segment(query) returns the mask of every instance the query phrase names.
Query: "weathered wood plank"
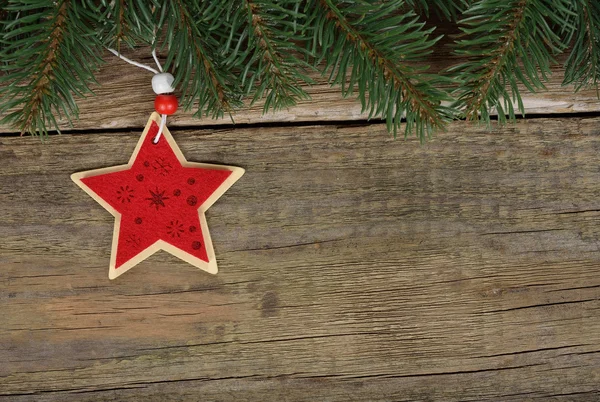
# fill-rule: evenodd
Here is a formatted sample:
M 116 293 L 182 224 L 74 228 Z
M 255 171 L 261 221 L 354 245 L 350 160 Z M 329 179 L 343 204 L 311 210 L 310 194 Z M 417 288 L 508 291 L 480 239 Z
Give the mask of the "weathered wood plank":
M 78 101 L 80 108 L 80 119 L 74 122 L 74 129 L 92 129 L 107 128 L 114 129 L 143 127 L 150 113 L 154 111 L 153 101 L 155 96 L 150 85 L 151 73 L 130 65 L 107 53 L 105 59 L 107 63 L 98 74 L 98 82 L 102 85 L 94 87 L 95 95 Z M 236 124 L 255 124 L 281 122 L 316 122 L 362 120 L 367 119 L 369 113 L 362 113 L 360 104 L 355 97 L 345 99 L 341 96 L 339 87 L 330 87 L 319 74 L 311 74 L 316 84 L 306 90 L 313 99 L 300 102 L 297 106 L 283 111 L 273 112 L 263 115 L 263 103 L 258 103 L 236 111 L 233 115 Z M 547 90 L 533 95 L 523 88 L 523 99 L 527 114 L 544 114 L 592 112 L 600 112 L 600 101 L 595 90 L 585 90 L 575 93 L 572 86 L 565 87 L 561 85 L 564 73 L 561 67 L 557 66 L 547 85 Z M 169 127 L 181 127 L 215 125 L 230 125 L 233 121 L 228 117 L 217 120 L 206 117 L 200 119 L 193 117 L 191 112 L 178 111 L 169 121 Z M 449 49 L 446 43 L 441 43 L 428 61 L 434 71 L 439 71 L 455 63 L 457 58 L 449 54 Z M 147 48 L 126 53 L 132 58 L 150 65 L 153 61 Z M 15 128 L 0 124 L 0 133 L 14 132 Z M 71 127 L 62 119 L 61 129 L 67 131 Z
M 184 400 L 279 400 L 378 401 L 403 400 L 594 400 L 600 396 L 600 152 L 600 118 L 534 119 L 492 131 L 459 122 L 424 147 L 413 141 L 391 141 L 382 125 L 172 131 L 190 161 L 239 164 L 247 173 L 207 214 L 221 271 L 214 277 L 160 252 L 111 283 L 107 277 L 113 218 L 68 179 L 71 172 L 126 162 L 140 132 L 99 135 L 63 135 L 42 146 L 33 138 L 0 138 L 0 202 L 2 206 L 0 257 L 0 395 L 11 401 L 165 400 L 168 395 Z

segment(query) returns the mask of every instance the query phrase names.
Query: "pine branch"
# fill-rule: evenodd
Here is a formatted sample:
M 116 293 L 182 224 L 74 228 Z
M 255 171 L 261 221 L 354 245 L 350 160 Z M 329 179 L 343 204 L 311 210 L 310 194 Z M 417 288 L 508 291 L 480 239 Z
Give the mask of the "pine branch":
M 127 11 L 127 0 L 116 0 L 108 4 L 109 11 L 107 14 L 107 32 L 106 36 L 107 38 L 106 43 L 107 47 L 115 48 L 119 53 L 121 50 L 121 43 L 126 42 L 132 47 L 135 43 L 131 36 L 131 27 L 127 18 L 126 19 Z
M 30 1 L 11 1 L 6 7 L 7 11 L 27 10 L 14 21 L 2 21 L 4 34 L 0 37 L 4 45 L 0 51 L 0 58 L 6 62 L 0 68 L 5 75 L 0 80 L 5 85 L 0 88 L 0 96 L 8 100 L 0 104 L 0 113 L 5 114 L 2 122 L 11 124 L 19 128 L 22 132 L 47 134 L 48 126 L 57 127 L 56 115 L 60 116 L 64 113 L 65 117 L 76 116 L 78 111 L 72 94 L 81 96 L 90 91 L 88 85 L 93 79 L 93 71 L 100 61 L 97 55 L 100 47 L 92 33 L 94 28 L 89 18 L 94 16 L 91 6 L 65 0 L 56 2 Z
M 439 16 L 441 16 L 449 20 L 454 20 L 469 7 L 470 0 L 406 0 L 407 5 L 418 12 L 425 14 L 428 18 L 430 15 L 430 10 L 434 11 Z
M 285 0 L 279 1 L 275 4 L 262 0 L 243 0 L 235 2 L 238 9 L 233 18 L 244 21 L 233 21 L 232 29 L 239 30 L 238 26 L 242 26 L 242 32 L 235 46 L 231 49 L 232 57 L 238 57 L 237 63 L 241 65 L 252 66 L 244 68 L 241 79 L 241 85 L 245 87 L 245 93 L 254 93 L 252 103 L 265 98 L 263 110 L 264 114 L 270 109 L 277 110 L 296 105 L 297 100 L 310 98 L 301 85 L 313 82 L 304 72 L 311 66 L 297 57 L 305 53 L 304 49 L 296 44 L 304 38 L 298 33 L 304 30 L 305 16 L 297 10 L 300 4 L 297 0 Z M 241 42 L 248 51 L 244 52 L 238 52 Z
M 113 5 L 113 9 L 111 14 L 115 16 L 115 21 L 114 25 L 115 31 L 114 37 L 116 50 L 120 53 L 121 46 L 121 42 L 125 40 L 125 41 L 130 42 L 129 36 L 130 28 L 128 22 L 125 18 L 125 14 L 126 0 L 117 0 L 112 3 Z
M 167 50 L 165 68 L 173 70 L 184 108 L 197 107 L 196 115 L 222 116 L 240 105 L 243 95 L 250 95 L 252 102 L 265 99 L 264 112 L 292 106 L 300 99 L 309 98 L 302 86 L 311 82 L 305 71 L 314 66 L 321 66 L 332 84 L 339 84 L 345 97 L 356 91 L 363 108 L 371 117 L 382 116 L 394 136 L 403 125 L 405 137 L 414 132 L 421 140 L 462 112 L 465 118 L 489 121 L 491 109 L 497 109 L 500 122 L 515 118 L 515 102 L 519 113 L 524 114 L 519 84 L 531 91 L 543 88 L 555 56 L 571 42 L 573 47 L 566 64 L 565 84 L 573 83 L 577 89 L 598 85 L 600 78 L 600 2 L 593 0 L 236 0 L 210 1 L 178 0 L 0 0 L 0 114 L 4 115 L 2 121 L 15 125 L 23 132 L 46 133 L 49 127 L 56 127 L 58 118 L 78 116 L 74 97 L 87 95 L 103 47 L 137 46 L 147 44 Z M 454 52 L 468 60 L 448 70 L 454 77 L 430 73 L 423 63 L 438 39 L 432 36 L 434 28 L 426 28 L 414 10 L 427 14 L 432 10 L 450 19 L 469 7 L 461 21 L 463 33 Z M 460 83 L 457 102 L 449 108 L 444 102 L 452 100 L 445 88 L 456 82 Z
M 53 22 L 50 28 L 48 38 L 43 42 L 47 49 L 46 54 L 35 68 L 31 81 L 33 89 L 29 94 L 22 99 L 23 103 L 23 113 L 16 122 L 21 129 L 21 136 L 26 131 L 31 131 L 38 121 L 44 119 L 42 105 L 45 95 L 49 92 L 53 80 L 55 79 L 54 70 L 56 66 L 57 50 L 63 39 L 68 3 L 65 1 L 61 4 L 57 5 L 56 13 L 53 17 Z M 52 124 L 56 125 L 55 120 Z
M 192 105 L 197 104 L 198 109 L 196 116 L 207 115 L 211 114 L 213 118 L 222 117 L 225 113 L 229 113 L 236 107 L 241 106 L 241 94 L 236 83 L 237 79 L 233 71 L 225 63 L 218 39 L 213 36 L 220 32 L 219 38 L 223 37 L 222 27 L 228 11 L 226 2 L 200 2 L 190 1 L 186 3 L 182 0 L 164 0 L 161 9 L 161 15 L 157 25 L 163 28 L 165 41 L 169 46 L 165 69 L 172 67 L 175 71 L 175 86 L 180 82 L 182 89 L 181 99 L 185 108 L 189 109 Z
M 576 92 L 582 88 L 596 87 L 597 92 L 600 79 L 600 4 L 598 1 L 586 0 L 573 0 L 574 9 L 574 30 L 572 30 L 574 35 L 573 46 L 565 65 L 565 77 L 562 85 L 574 84 Z
M 9 4 L 8 0 L 0 0 L 0 26 L 4 27 L 7 23 L 7 21 L 14 21 L 18 20 L 20 11 L 10 10 L 8 8 L 8 4 Z M 6 41 L 2 40 L 2 35 L 0 35 L 0 55 L 8 44 Z M 0 60 L 0 63 L 4 64 L 7 63 L 5 60 Z
M 459 93 L 457 107 L 462 110 L 466 119 L 490 121 L 490 110 L 496 107 L 500 122 L 506 121 L 506 113 L 510 119 L 516 118 L 513 102 L 517 103 L 521 115 L 525 113 L 518 86 L 519 82 L 532 92 L 543 87 L 550 70 L 550 65 L 555 62 L 553 55 L 563 51 L 566 46 L 563 41 L 550 27 L 555 24 L 565 26 L 569 17 L 568 0 L 478 0 L 465 14 L 461 29 L 466 35 L 466 39 L 458 40 L 456 54 L 469 57 L 468 61 L 450 69 L 462 83 Z
M 102 20 L 103 22 L 101 31 L 98 33 L 106 47 L 115 48 L 120 52 L 122 43 L 127 44 L 131 49 L 142 43 L 147 44 L 153 43 L 155 34 L 154 22 L 151 10 L 159 6 L 158 0 L 102 0 Z
M 330 82 L 340 84 L 344 95 L 350 95 L 356 86 L 363 110 L 369 110 L 369 117 L 380 115 L 386 119 L 388 130 L 396 135 L 402 118 L 406 118 L 405 137 L 414 132 L 422 141 L 434 130 L 443 128 L 445 121 L 451 117 L 451 111 L 440 103 L 449 97 L 439 88 L 448 82 L 441 77 L 424 73 L 428 67 L 416 67 L 411 64 L 420 61 L 431 52 L 431 47 L 439 38 L 433 39 L 429 37 L 433 29 L 425 30 L 413 11 L 398 13 L 404 1 L 394 0 L 382 3 L 378 1 L 341 1 L 337 4 L 330 0 L 316 0 L 308 3 L 307 8 L 315 10 L 315 24 L 313 46 L 314 51 L 320 47 L 320 60 L 325 60 L 327 70 L 331 71 Z

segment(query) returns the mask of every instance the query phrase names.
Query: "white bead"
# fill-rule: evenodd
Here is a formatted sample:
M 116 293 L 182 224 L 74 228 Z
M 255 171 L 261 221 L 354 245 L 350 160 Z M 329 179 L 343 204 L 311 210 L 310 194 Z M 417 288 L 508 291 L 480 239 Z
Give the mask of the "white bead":
M 169 73 L 160 73 L 153 76 L 152 81 L 152 87 L 153 91 L 157 94 L 162 94 L 174 92 L 174 88 L 172 86 L 174 79 L 173 75 Z

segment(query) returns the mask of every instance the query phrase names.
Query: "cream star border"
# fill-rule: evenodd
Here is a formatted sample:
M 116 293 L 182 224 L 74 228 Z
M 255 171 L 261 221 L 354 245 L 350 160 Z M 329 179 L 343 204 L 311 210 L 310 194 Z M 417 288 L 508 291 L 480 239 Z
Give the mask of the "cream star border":
M 216 274 L 218 270 L 215 254 L 205 215 L 205 211 L 217 201 L 245 172 L 243 168 L 225 165 L 219 165 L 188 162 L 174 140 L 167 127 L 164 127 L 161 140 L 166 140 L 183 167 L 212 169 L 217 170 L 227 170 L 232 172 L 229 176 L 198 209 L 200 223 L 208 258 L 208 263 L 160 239 L 118 268 L 115 267 L 121 218 L 121 214 L 117 211 L 82 182 L 83 178 L 126 170 L 131 168 L 136 159 L 148 132 L 153 122 L 160 126 L 160 115 L 154 111 L 150 117 L 131 157 L 128 164 L 75 173 L 71 175 L 71 179 L 84 191 L 115 217 L 113 237 L 109 270 L 109 279 L 115 279 L 159 250 L 163 250 L 211 274 Z

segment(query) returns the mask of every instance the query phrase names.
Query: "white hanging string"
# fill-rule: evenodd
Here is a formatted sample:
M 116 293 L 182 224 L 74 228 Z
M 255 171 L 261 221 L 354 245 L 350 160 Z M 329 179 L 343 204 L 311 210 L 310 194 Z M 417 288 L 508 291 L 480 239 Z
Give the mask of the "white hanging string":
M 153 68 L 137 62 L 130 59 L 122 55 L 118 52 L 115 50 L 111 48 L 107 48 L 108 50 L 116 56 L 120 58 L 128 63 L 147 70 L 155 74 L 159 74 L 159 71 L 158 71 Z
M 111 53 L 120 58 L 128 63 L 133 65 L 147 70 L 155 74 L 163 73 L 163 69 L 158 59 L 155 48 L 152 51 L 152 56 L 158 68 L 158 71 L 153 68 L 137 62 L 130 59 L 122 55 L 115 50 L 111 48 L 107 48 Z M 161 118 L 161 123 L 158 132 L 154 138 L 152 143 L 157 144 L 162 134 L 163 130 L 166 125 L 167 119 L 167 115 L 162 113 Z
M 157 134 L 153 140 L 153 144 L 157 144 L 162 134 L 163 130 L 164 127 L 166 126 L 167 116 L 166 114 L 162 114 L 161 117 L 161 122 L 158 133 Z
M 158 68 L 161 73 L 163 72 L 162 66 L 159 61 L 156 54 L 156 49 L 153 49 L 152 51 L 152 55 L 154 59 L 155 63 L 156 63 Z
M 166 114 L 162 114 L 161 117 L 161 123 L 159 127 L 159 131 L 158 132 L 153 140 L 153 144 L 157 144 L 162 134 L 164 127 L 166 126 L 167 116 Z

